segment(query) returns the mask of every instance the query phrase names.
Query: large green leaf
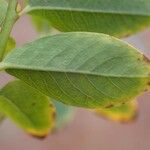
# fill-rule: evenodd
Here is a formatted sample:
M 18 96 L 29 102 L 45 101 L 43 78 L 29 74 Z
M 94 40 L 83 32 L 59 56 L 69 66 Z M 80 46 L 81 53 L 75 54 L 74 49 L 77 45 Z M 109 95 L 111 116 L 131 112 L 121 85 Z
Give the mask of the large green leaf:
M 119 122 L 126 122 L 124 123 L 128 122 L 133 121 L 137 115 L 137 105 L 135 101 L 132 102 L 128 103 L 127 103 L 120 106 L 108 108 L 102 109 L 97 109 L 96 112 L 98 115 L 105 117 L 104 118 Z
M 29 86 L 24 83 L 20 81 L 13 81 L 6 85 L 0 92 L 0 111 L 10 118 L 20 126 L 26 131 L 35 136 L 39 136 L 41 137 L 45 136 L 50 132 L 53 127 L 54 123 L 54 110 L 53 106 L 49 103 L 49 98 L 48 98 Z
M 81 31 L 100 32 L 105 33 L 119 37 L 126 36 L 141 30 L 149 26 L 150 24 L 150 0 L 132 0 L 132 2 L 129 0 L 112 0 L 114 1 L 108 0 L 53 0 L 48 0 L 44 1 L 38 0 L 29 0 L 28 5 L 26 11 L 35 16 L 39 16 L 50 21 L 53 26 L 61 31 Z
M 1 69 L 5 69 L 8 73 L 13 75 L 52 98 L 67 104 L 72 105 L 92 108 L 107 107 L 110 105 L 114 105 L 129 101 L 133 99 L 142 92 L 148 88 L 150 78 L 150 68 L 149 64 L 142 54 L 137 51 L 137 50 L 126 43 L 110 36 L 104 34 L 90 33 L 83 33 L 77 32 L 75 33 L 69 33 L 46 37 L 25 45 L 12 51 L 4 60 L 0 65 Z

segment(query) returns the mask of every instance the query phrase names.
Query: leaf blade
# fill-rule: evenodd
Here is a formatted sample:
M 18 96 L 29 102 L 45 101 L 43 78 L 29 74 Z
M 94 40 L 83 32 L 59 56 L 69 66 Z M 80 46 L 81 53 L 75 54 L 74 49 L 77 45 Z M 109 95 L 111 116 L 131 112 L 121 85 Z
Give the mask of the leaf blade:
M 144 61 L 144 56 L 128 44 L 109 36 L 103 34 L 87 33 L 67 33 L 43 38 L 32 43 L 26 45 L 22 48 L 15 49 L 11 54 L 9 54 L 1 64 L 1 67 L 5 67 L 7 72 L 17 77 L 32 86 L 41 91 L 45 94 L 54 99 L 57 99 L 64 103 L 77 106 L 94 108 L 105 107 L 118 104 L 132 100 L 134 98 L 146 89 L 148 88 L 150 68 L 148 63 Z

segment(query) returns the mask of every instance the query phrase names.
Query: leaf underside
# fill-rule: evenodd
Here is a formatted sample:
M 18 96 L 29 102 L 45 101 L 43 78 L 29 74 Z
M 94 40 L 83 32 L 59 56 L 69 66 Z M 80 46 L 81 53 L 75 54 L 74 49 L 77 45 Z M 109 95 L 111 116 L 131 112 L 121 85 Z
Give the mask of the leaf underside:
M 31 134 L 35 136 L 42 137 L 47 135 L 52 129 L 54 125 L 54 110 L 53 105 L 49 103 L 49 99 L 45 96 L 41 94 L 26 84 L 20 81 L 13 81 L 9 83 L 0 91 L 0 112 L 4 113 L 4 114 L 15 122 L 26 131 Z
M 85 0 L 80 0 L 76 1 L 72 0 L 49 0 L 45 1 L 33 0 L 29 0 L 28 5 L 29 5 L 27 10 L 31 15 L 38 16 L 47 20 L 56 28 L 61 31 L 66 31 L 64 32 L 73 31 L 80 31 L 99 32 L 104 33 L 118 37 L 123 37 L 128 36 L 144 29 L 150 25 L 150 4 L 149 0 L 133 0 L 131 4 L 130 0 L 123 1 L 121 0 L 116 0 L 112 2 L 109 0 L 90 0 L 85 2 Z
M 148 89 L 148 85 L 150 80 L 150 70 L 148 62 L 145 61 L 144 56 L 128 44 L 109 36 L 103 34 L 89 33 L 67 33 L 43 38 L 16 49 L 6 57 L 0 66 L 10 74 L 20 79 L 52 98 L 60 101 L 66 104 L 83 107 L 94 108 L 107 107 L 110 105 L 115 105 L 129 101 L 133 99 L 142 92 Z

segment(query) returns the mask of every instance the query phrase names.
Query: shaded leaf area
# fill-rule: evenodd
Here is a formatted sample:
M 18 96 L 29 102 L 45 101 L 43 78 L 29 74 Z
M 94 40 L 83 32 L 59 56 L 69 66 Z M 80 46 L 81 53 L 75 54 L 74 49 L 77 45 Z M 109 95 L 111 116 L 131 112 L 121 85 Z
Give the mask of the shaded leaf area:
M 10 74 L 20 79 L 52 98 L 60 101 L 66 104 L 82 107 L 91 108 L 96 108 L 107 107 L 124 103 L 130 101 L 149 88 L 150 74 L 150 66 L 141 53 L 139 53 L 136 49 L 120 40 L 103 34 L 89 33 L 83 33 L 77 32 L 75 33 L 67 33 L 43 38 L 16 49 L 6 57 L 0 65 L 1 69 L 5 69 Z
M 98 114 L 98 115 L 110 120 L 120 122 L 126 123 L 127 122 L 133 121 L 137 116 L 137 104 L 134 100 L 133 102 L 127 103 L 120 106 L 108 108 L 106 109 L 98 109 L 96 110 L 96 114 Z
M 142 30 L 146 28 L 150 25 L 150 5 L 149 0 L 133 0 L 132 3 L 128 0 L 123 1 L 121 0 L 109 1 L 111 0 L 87 0 L 89 1 L 81 0 L 76 1 L 72 0 L 50 0 L 44 1 L 34 0 L 30 0 L 28 5 L 27 10 L 31 15 L 38 16 L 47 20 L 56 28 L 61 31 L 66 31 L 64 32 L 73 31 L 82 31 L 99 32 L 109 34 L 118 37 L 125 37 Z
M 11 37 L 9 37 L 9 40 L 8 40 L 5 52 L 5 56 L 4 54 L 5 57 L 8 53 L 10 53 L 13 48 L 15 48 L 16 44 L 15 40 Z
M 31 18 L 33 24 L 36 28 L 37 31 L 45 34 L 49 33 L 52 29 L 51 23 L 46 19 L 36 15 L 32 15 Z
M 1 112 L 0 114 L 0 125 L 2 123 L 5 117 L 4 116 Z
M 70 106 L 65 105 L 57 101 L 55 101 L 53 100 L 54 105 L 56 108 L 56 122 L 55 129 L 57 130 L 61 129 L 61 128 L 66 126 L 69 122 L 71 122 L 73 117 L 75 113 L 75 108 L 74 108 Z
M 20 81 L 15 81 L 8 83 L 0 92 L 0 111 L 16 123 L 26 131 L 31 134 L 38 137 L 45 137 L 52 129 L 53 128 L 55 119 L 54 116 L 55 111 L 52 104 L 49 103 L 49 99 L 48 98 L 31 87 Z

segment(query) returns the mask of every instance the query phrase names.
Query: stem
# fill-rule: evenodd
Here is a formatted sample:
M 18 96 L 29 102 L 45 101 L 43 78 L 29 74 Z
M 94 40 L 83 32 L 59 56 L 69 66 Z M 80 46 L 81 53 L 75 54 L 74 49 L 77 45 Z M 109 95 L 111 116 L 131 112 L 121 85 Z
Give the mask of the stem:
M 16 10 L 17 4 L 17 0 L 9 0 L 7 11 L 5 19 L 2 28 L 1 26 L 2 30 L 0 34 L 0 60 L 1 62 L 4 56 L 5 52 L 5 51 L 9 37 L 10 34 L 14 24 L 16 21 L 18 17 L 18 14 Z

